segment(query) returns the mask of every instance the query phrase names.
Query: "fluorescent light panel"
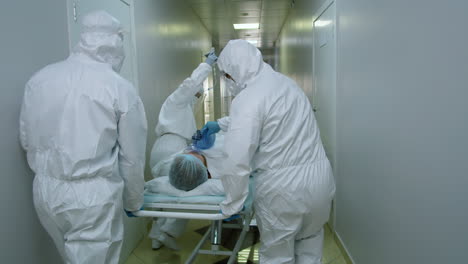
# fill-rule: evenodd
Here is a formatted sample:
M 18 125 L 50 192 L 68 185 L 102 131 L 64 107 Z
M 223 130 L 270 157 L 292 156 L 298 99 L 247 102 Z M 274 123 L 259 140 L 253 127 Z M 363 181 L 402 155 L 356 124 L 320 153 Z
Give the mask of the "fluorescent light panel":
M 243 24 L 233 24 L 234 28 L 237 29 L 258 29 L 259 27 L 259 23 L 245 23 Z
M 315 21 L 314 25 L 317 27 L 324 27 L 331 24 L 333 22 L 329 20 L 318 20 L 316 21 Z

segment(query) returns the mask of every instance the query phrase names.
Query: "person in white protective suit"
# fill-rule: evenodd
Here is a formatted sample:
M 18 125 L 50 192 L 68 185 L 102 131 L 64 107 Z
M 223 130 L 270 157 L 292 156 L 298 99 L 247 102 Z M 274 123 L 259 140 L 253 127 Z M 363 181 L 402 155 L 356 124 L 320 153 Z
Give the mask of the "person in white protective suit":
M 45 67 L 33 76 L 26 85 L 20 120 L 20 138 L 22 146 L 26 150 L 28 162 L 35 175 L 33 186 L 34 204 L 40 221 L 52 238 L 65 263 L 118 263 L 123 239 L 123 225 L 124 209 L 129 212 L 140 210 L 143 203 L 145 146 L 147 126 L 143 105 L 133 85 L 118 74 L 124 58 L 122 27 L 116 19 L 104 11 L 93 11 L 82 18 L 83 29 L 80 40 L 69 57 L 65 60 Z
M 152 174 L 155 178 L 162 176 L 168 176 L 172 160 L 170 157 L 184 149 L 189 145 L 192 136 L 196 130 L 196 127 L 193 109 L 198 100 L 203 100 L 203 82 L 212 71 L 212 66 L 217 59 L 213 48 L 207 55 L 206 61 L 202 63 L 192 72 L 191 76 L 184 80 L 180 86 L 166 99 L 160 111 L 158 123 L 155 130 L 158 138 L 155 143 L 151 152 L 150 165 L 152 169 Z M 169 248 L 177 250 L 179 248 L 175 239 L 181 236 L 184 232 L 187 220 L 183 219 L 160 218 L 154 221 L 149 236 L 152 240 L 152 248 L 157 249 L 164 245 Z
M 221 205 L 223 214 L 232 215 L 241 210 L 248 193 L 249 176 L 253 175 L 255 182 L 254 206 L 261 239 L 260 263 L 274 264 L 279 263 L 305 263 L 310 264 L 321 263 L 323 239 L 323 226 L 328 219 L 332 200 L 335 192 L 335 185 L 330 164 L 324 150 L 315 118 L 309 100 L 295 82 L 274 70 L 262 60 L 262 56 L 259 50 L 245 40 L 230 40 L 220 55 L 217 63 L 234 97 L 230 111 L 230 123 L 218 125 L 214 122 L 207 123 L 203 129 L 214 130 L 227 129 L 225 137 L 225 150 L 228 162 L 224 163 L 224 173 L 221 177 L 226 194 L 226 199 Z

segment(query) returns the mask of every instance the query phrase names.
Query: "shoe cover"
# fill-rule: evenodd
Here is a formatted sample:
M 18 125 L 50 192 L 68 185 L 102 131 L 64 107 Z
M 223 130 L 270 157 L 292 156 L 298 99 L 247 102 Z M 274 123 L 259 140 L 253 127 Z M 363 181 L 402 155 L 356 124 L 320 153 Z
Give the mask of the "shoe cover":
M 158 240 L 157 239 L 153 239 L 152 242 L 152 249 L 155 250 L 156 250 L 162 247 L 162 243 Z
M 172 249 L 177 251 L 181 249 L 180 248 L 177 243 L 175 239 L 176 238 L 174 238 L 167 234 L 163 234 L 158 237 L 159 242 L 163 243 L 162 244 L 168 248 Z

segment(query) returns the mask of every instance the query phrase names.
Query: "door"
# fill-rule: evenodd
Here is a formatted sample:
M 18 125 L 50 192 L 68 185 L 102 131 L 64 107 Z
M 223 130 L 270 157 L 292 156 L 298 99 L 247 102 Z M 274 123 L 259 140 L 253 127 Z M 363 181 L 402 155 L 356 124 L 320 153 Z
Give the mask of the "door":
M 314 18 L 314 28 L 313 35 L 314 39 L 313 54 L 313 72 L 314 88 L 313 105 L 315 114 L 320 131 L 325 150 L 333 168 L 335 177 L 336 177 L 336 83 L 336 29 L 335 1 L 326 1 Z M 332 230 L 334 226 L 334 216 L 335 204 L 333 203 L 329 222 Z
M 317 17 L 314 22 L 314 46 L 313 69 L 314 91 L 313 102 L 315 114 L 319 127 L 321 133 L 321 137 L 328 157 L 333 167 L 335 167 L 336 152 L 336 51 L 335 28 L 335 5 L 333 1 Z
M 70 49 L 71 51 L 79 40 L 81 29 L 81 18 L 89 12 L 96 10 L 104 10 L 119 20 L 122 24 L 124 31 L 124 48 L 126 57 L 120 73 L 123 77 L 133 83 L 135 87 L 138 87 L 137 82 L 136 66 L 134 45 L 133 44 L 133 35 L 131 13 L 131 1 L 115 0 L 68 0 L 68 15 L 69 41 Z

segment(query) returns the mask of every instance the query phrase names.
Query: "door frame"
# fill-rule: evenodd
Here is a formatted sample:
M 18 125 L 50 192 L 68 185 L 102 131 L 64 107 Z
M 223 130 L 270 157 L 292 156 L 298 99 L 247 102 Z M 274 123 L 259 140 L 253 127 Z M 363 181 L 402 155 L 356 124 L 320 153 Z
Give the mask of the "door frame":
M 335 143 L 335 147 L 334 152 L 335 156 L 335 160 L 333 168 L 333 172 L 335 183 L 337 178 L 338 172 L 338 168 L 337 164 L 339 159 L 337 134 L 338 128 L 337 124 L 338 116 L 338 82 L 339 84 L 338 73 L 338 60 L 339 56 L 338 51 L 339 44 L 338 33 L 337 35 L 339 22 L 337 12 L 338 14 L 338 0 L 326 0 L 314 14 L 312 20 L 312 28 L 313 26 L 312 35 L 312 69 L 313 91 L 312 95 L 313 97 L 312 101 L 314 112 L 319 110 L 315 104 L 317 96 L 316 81 L 316 62 L 315 58 L 316 56 L 315 52 L 316 48 L 316 39 L 317 37 L 315 27 L 315 23 L 322 14 L 331 6 L 335 4 L 334 20 L 335 24 L 333 30 L 335 45 L 335 103 L 335 133 L 334 137 Z M 329 226 L 333 234 L 335 232 L 336 216 L 336 199 L 334 198 L 332 202 L 332 207 L 330 213 Z

